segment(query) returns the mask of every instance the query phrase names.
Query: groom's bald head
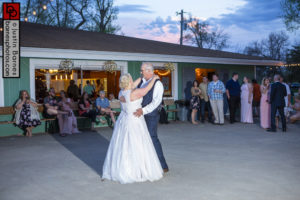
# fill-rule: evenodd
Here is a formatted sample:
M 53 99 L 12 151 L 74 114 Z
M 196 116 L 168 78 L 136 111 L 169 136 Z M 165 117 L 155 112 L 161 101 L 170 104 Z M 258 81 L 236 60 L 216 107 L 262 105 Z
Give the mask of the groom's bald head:
M 151 63 L 145 62 L 141 65 L 141 73 L 146 80 L 147 80 L 153 77 L 154 72 L 153 65 Z

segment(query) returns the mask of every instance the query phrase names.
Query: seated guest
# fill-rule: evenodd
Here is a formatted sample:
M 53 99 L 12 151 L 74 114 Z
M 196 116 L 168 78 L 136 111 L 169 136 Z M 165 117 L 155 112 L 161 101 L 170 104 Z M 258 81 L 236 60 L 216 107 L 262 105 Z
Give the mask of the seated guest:
M 25 131 L 26 131 L 26 136 L 31 137 L 32 135 L 32 129 L 37 126 L 41 124 L 40 119 L 39 113 L 37 109 L 38 107 L 37 103 L 30 99 L 28 92 L 26 90 L 22 90 L 21 92 L 20 90 L 19 98 L 15 106 L 16 111 L 14 120 L 16 125 Z
M 61 100 L 58 103 L 59 106 L 62 111 L 66 111 L 70 113 L 66 114 L 63 114 L 62 117 L 62 125 L 60 128 L 60 133 L 63 134 L 69 134 L 80 133 L 80 132 L 77 127 L 77 120 L 72 110 L 72 109 L 74 106 L 74 101 L 71 99 L 66 97 L 66 93 L 62 90 L 60 93 Z
M 88 93 L 84 92 L 81 99 L 80 98 L 79 105 L 79 115 L 82 116 L 90 118 L 92 121 L 92 129 L 94 129 L 94 125 L 95 123 L 98 124 L 99 122 L 99 120 L 97 118 L 97 111 L 92 109 L 92 104 L 89 99 Z
M 291 123 L 293 123 L 300 120 L 300 87 L 298 90 L 298 95 L 299 96 L 295 97 L 295 103 L 296 104 L 292 105 L 292 107 L 295 111 L 295 113 L 291 115 L 290 119 Z
M 109 101 L 106 97 L 105 99 L 105 93 L 104 91 L 100 91 L 99 93 L 99 97 L 96 100 L 96 107 L 98 114 L 103 115 L 107 115 L 111 117 L 113 124 L 115 124 L 115 117 L 114 115 L 115 111 L 111 110 Z
M 115 94 L 111 93 L 109 95 L 109 101 L 115 101 L 116 100 L 114 95 Z
M 47 118 L 53 118 L 57 117 L 59 126 L 60 128 L 64 126 L 63 125 L 62 115 L 66 114 L 70 114 L 69 113 L 68 111 L 63 111 L 59 110 L 58 101 L 57 101 L 54 88 L 50 88 L 48 96 L 44 98 L 44 117 Z M 67 135 L 64 134 L 61 134 L 59 135 L 63 137 Z

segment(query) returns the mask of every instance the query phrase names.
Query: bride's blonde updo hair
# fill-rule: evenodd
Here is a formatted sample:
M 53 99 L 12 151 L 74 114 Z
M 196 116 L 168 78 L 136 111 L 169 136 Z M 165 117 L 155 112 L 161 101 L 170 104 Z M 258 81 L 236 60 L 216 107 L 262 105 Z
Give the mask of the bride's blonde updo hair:
M 120 77 L 119 83 L 119 87 L 122 89 L 125 89 L 129 86 L 131 78 L 131 75 L 127 73 L 123 75 Z

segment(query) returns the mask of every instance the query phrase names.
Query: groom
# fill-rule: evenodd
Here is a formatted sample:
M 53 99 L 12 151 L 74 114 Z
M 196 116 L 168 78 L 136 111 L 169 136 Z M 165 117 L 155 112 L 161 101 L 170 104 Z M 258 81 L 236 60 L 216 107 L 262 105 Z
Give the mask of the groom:
M 164 91 L 162 83 L 158 80 L 157 79 L 152 88 L 143 98 L 142 104 L 142 108 L 137 109 L 134 115 L 138 117 L 142 115 L 144 115 L 148 130 L 152 139 L 155 148 L 162 167 L 165 173 L 169 171 L 169 169 L 163 154 L 162 147 L 157 135 L 157 128 L 159 119 L 159 115 L 158 108 L 160 105 L 162 101 L 163 93 Z M 154 72 L 153 67 L 151 63 L 143 63 L 141 67 L 141 73 L 143 76 L 142 80 L 138 86 L 138 88 L 142 88 L 146 87 L 149 82 L 150 82 L 154 75 Z

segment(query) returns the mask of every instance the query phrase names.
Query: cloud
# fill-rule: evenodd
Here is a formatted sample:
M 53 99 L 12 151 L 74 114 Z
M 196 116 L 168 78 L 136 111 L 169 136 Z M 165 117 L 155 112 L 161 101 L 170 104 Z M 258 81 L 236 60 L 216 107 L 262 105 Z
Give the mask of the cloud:
M 143 24 L 143 28 L 146 30 L 150 30 L 155 32 L 156 35 L 162 35 L 166 33 L 176 34 L 179 33 L 179 23 L 178 21 L 173 19 L 169 16 L 165 20 L 160 17 L 158 17 L 153 21 L 147 24 Z
M 245 4 L 238 9 L 233 13 L 227 14 L 223 14 L 218 18 L 210 18 L 209 21 L 214 24 L 219 24 L 222 26 L 226 27 L 234 25 L 238 26 L 245 29 L 252 29 L 250 30 L 256 29 L 258 24 L 266 24 L 271 23 L 276 26 L 276 24 L 273 24 L 274 21 L 279 19 L 281 14 L 281 10 L 280 5 L 281 0 L 247 0 Z
M 148 6 L 144 5 L 134 4 L 125 4 L 118 6 L 120 14 L 121 13 L 152 13 L 154 12 L 150 10 Z

